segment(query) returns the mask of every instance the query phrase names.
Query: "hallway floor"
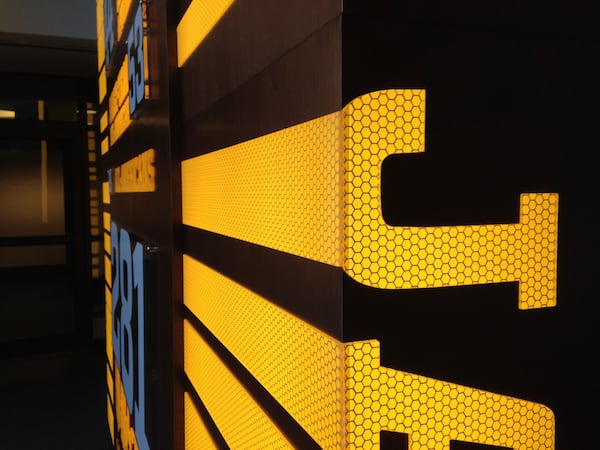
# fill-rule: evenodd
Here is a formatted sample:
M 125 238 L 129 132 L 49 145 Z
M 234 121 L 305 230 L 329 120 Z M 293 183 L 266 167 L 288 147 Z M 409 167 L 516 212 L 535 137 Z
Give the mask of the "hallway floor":
M 47 353 L 22 357 L 0 358 L 0 450 L 112 450 L 106 415 L 106 376 L 103 345 L 97 345 L 87 350 L 81 350 L 51 354 Z

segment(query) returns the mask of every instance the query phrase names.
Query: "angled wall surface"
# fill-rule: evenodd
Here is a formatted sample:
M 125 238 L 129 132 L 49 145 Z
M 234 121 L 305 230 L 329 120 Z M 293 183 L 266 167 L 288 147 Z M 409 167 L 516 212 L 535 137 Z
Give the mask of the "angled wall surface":
M 296 1 L 142 2 L 99 0 L 97 12 L 105 214 L 107 337 L 107 410 L 115 448 L 366 448 L 447 449 L 500 448 L 527 449 L 584 448 L 594 413 L 587 401 L 594 385 L 589 370 L 596 308 L 591 291 L 591 249 L 592 234 L 582 205 L 592 201 L 588 155 L 574 150 L 590 147 L 595 74 L 591 61 L 597 40 L 578 5 L 537 13 L 528 3 L 517 10 L 505 5 L 449 8 L 381 2 Z

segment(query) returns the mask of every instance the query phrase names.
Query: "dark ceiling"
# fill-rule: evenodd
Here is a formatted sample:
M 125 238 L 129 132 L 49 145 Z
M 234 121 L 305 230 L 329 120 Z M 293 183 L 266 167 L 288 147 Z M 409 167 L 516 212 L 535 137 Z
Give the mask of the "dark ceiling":
M 87 39 L 0 32 L 0 72 L 42 74 L 83 77 L 97 77 L 97 61 L 96 40 Z

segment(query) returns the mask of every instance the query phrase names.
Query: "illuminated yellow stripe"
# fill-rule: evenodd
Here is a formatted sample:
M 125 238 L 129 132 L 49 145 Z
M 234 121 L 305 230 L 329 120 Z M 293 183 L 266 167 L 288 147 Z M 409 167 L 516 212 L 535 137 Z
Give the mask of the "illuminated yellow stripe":
M 184 302 L 190 309 L 274 397 L 323 448 L 339 448 L 342 442 L 349 449 L 379 448 L 379 432 L 384 430 L 409 434 L 409 450 L 450 450 L 450 439 L 523 450 L 531 448 L 534 441 L 541 450 L 554 449 L 554 417 L 552 411 L 543 405 L 380 366 L 380 345 L 376 340 L 341 343 L 184 254 Z M 184 346 L 186 366 L 200 372 L 214 383 L 205 390 L 228 388 L 218 386 L 222 375 L 207 366 L 204 354 L 192 347 L 188 336 Z M 235 414 L 244 408 L 234 399 L 229 399 L 226 414 Z
M 135 430 L 132 425 L 131 413 L 128 408 L 121 375 L 117 366 L 115 366 L 115 405 L 116 409 L 115 413 L 118 430 L 117 430 L 123 449 L 138 450 L 139 448 L 135 434 Z
M 111 145 L 115 143 L 122 135 L 127 129 L 131 123 L 129 108 L 129 97 L 127 97 L 124 105 L 118 112 L 113 123 L 111 124 L 109 133 Z
M 114 419 L 114 414 L 113 412 L 114 404 L 111 403 L 110 399 L 107 394 L 107 421 L 110 435 L 112 444 L 114 445 L 115 441 Z
M 239 383 L 187 321 L 184 321 L 184 368 L 189 378 L 228 444 L 229 448 L 293 448 L 292 446 Z
M 108 392 L 110 402 L 114 405 L 114 381 L 112 373 L 112 368 L 107 363 L 106 368 L 106 377 Z
M 190 309 L 315 440 L 324 447 L 343 440 L 344 430 L 343 393 L 344 389 L 343 346 L 336 340 L 290 315 L 262 298 L 184 254 L 183 266 L 184 274 L 184 302 Z
M 104 249 L 109 255 L 111 252 L 111 247 L 110 234 L 106 232 L 104 234 Z
M 387 289 L 425 288 L 519 281 L 519 309 L 556 306 L 558 193 L 521 194 L 519 224 L 427 227 L 389 226 L 382 217 L 380 180 L 382 162 L 388 155 L 424 152 L 425 90 L 388 90 L 367 94 L 352 101 L 342 111 L 182 162 L 182 210 L 184 224 L 341 267 L 355 280 L 369 286 Z
M 106 354 L 108 362 L 110 369 L 114 369 L 114 351 L 112 339 L 112 302 L 111 285 L 105 285 L 105 346 Z M 108 266 L 105 272 L 111 272 L 110 266 Z M 111 397 L 114 398 L 114 395 Z
M 97 41 L 97 48 L 98 68 L 99 71 L 104 63 L 105 55 L 104 28 L 104 0 L 96 0 Z
M 182 67 L 185 62 L 194 51 L 202 42 L 234 2 L 234 0 L 192 0 L 180 22 L 177 27 L 177 47 L 178 66 Z
M 191 399 L 189 394 L 185 393 L 184 396 L 185 433 L 185 450 L 218 450 L 218 448 L 204 424 L 204 422 L 198 413 Z
M 129 98 L 129 87 L 128 60 L 127 55 L 123 60 L 110 94 L 108 105 L 108 117 L 109 123 L 113 123 L 115 120 L 118 112 Z M 126 111 L 130 111 L 128 107 Z
M 182 161 L 182 204 L 183 222 L 188 225 L 226 235 L 340 267 L 343 260 L 343 162 L 338 148 L 342 140 L 341 115 L 336 113 L 212 153 Z
M 103 226 L 105 230 L 109 233 L 110 233 L 111 221 L 111 217 L 110 213 L 106 212 L 103 212 Z
M 125 28 L 126 21 L 133 2 L 132 0 L 118 0 L 116 7 L 117 25 L 117 40 L 120 41 L 123 37 L 123 35 Z
M 110 257 L 105 255 L 104 262 L 105 260 L 105 266 L 108 270 L 105 270 L 105 281 L 108 287 L 112 289 L 112 270 L 110 270 L 111 266 L 111 264 Z
M 104 132 L 108 126 L 108 116 L 107 112 L 103 112 L 101 116 L 100 117 L 99 124 L 101 133 L 102 132 Z M 107 153 L 104 150 L 102 154 Z M 108 150 L 108 142 L 107 145 L 107 149 L 105 150 Z
M 98 93 L 99 103 L 103 102 L 104 99 L 107 93 L 107 85 L 106 68 L 104 67 L 103 66 L 99 73 L 98 80 Z

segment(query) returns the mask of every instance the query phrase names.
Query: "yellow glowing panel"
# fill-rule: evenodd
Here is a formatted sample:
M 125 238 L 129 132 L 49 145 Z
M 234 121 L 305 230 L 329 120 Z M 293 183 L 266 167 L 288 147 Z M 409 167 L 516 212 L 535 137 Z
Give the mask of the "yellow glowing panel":
M 113 174 L 113 191 L 117 193 L 136 192 L 151 192 L 155 191 L 155 169 L 154 165 L 155 159 L 155 149 L 150 149 L 135 157 L 114 169 Z
M 131 120 L 129 110 L 129 97 L 127 97 L 124 105 L 118 112 L 113 123 L 110 125 L 109 133 L 111 145 L 115 143 L 127 129 L 131 123 Z
M 387 289 L 425 288 L 519 281 L 519 309 L 555 306 L 556 302 L 558 195 L 550 193 L 521 194 L 519 224 L 428 227 L 389 226 L 383 219 L 380 201 L 381 166 L 384 159 L 394 153 L 406 154 L 424 152 L 425 90 L 386 90 L 365 95 L 352 101 L 342 111 L 182 162 L 182 211 L 185 224 L 333 265 L 340 266 L 354 279 L 369 286 Z
M 189 394 L 185 393 L 184 396 L 185 433 L 185 450 L 218 450 L 218 446 L 217 446 L 206 428 L 202 419 L 194 406 Z
M 97 59 L 98 57 L 97 65 L 99 71 L 104 63 L 105 53 L 104 28 L 104 0 L 97 0 L 96 2 L 97 40 Z
M 109 212 L 103 212 L 103 225 L 105 230 L 109 233 L 110 233 L 111 227 L 111 216 Z
M 107 85 L 106 70 L 104 66 L 100 71 L 98 77 L 98 93 L 99 103 L 102 103 L 107 93 Z
M 177 27 L 177 50 L 178 66 L 181 67 L 193 52 L 197 48 L 210 32 L 229 8 L 233 4 L 234 0 L 192 0 L 180 22 Z
M 100 131 L 103 132 L 105 131 L 108 125 L 108 113 L 104 111 L 100 117 L 99 123 Z M 103 151 L 102 154 L 106 153 L 106 151 Z M 109 148 L 105 149 L 108 150 L 108 149 Z
M 405 154 L 424 151 L 425 90 L 388 90 L 368 94 L 354 100 L 344 108 L 345 212 L 345 270 L 353 279 L 370 286 L 389 289 L 437 287 L 519 281 L 519 308 L 524 309 L 554 306 L 556 301 L 558 194 L 522 194 L 520 201 L 520 221 L 516 224 L 428 227 L 394 227 L 386 224 L 381 213 L 380 194 L 381 164 L 386 157 L 395 153 Z
M 117 425 L 117 430 L 122 447 L 120 448 L 131 450 L 139 450 L 139 448 L 135 434 L 135 430 L 131 425 L 132 421 L 130 412 L 128 408 L 121 375 L 117 367 L 115 365 L 115 413 Z
M 105 344 L 106 354 L 108 362 L 108 366 L 112 369 L 114 368 L 114 352 L 112 338 L 112 301 L 111 284 L 107 284 L 105 287 Z M 110 265 L 105 272 L 112 272 L 111 271 Z M 114 394 L 110 396 L 114 399 Z M 112 277 L 109 274 L 108 278 Z
M 120 68 L 113 86 L 109 97 L 108 110 L 109 118 L 108 116 L 109 123 L 113 123 L 119 110 L 123 107 L 125 101 L 129 99 L 129 75 L 128 71 L 129 69 L 128 58 L 125 57 Z M 130 111 L 128 107 L 126 111 Z
M 341 114 L 333 114 L 218 151 L 182 161 L 182 211 L 184 224 L 204 229 L 337 266 L 342 266 L 343 212 L 343 162 L 338 147 L 342 141 Z
M 110 234 L 105 232 L 103 235 L 104 235 L 104 249 L 109 255 L 111 251 L 111 247 Z
M 454 440 L 510 448 L 516 450 L 554 450 L 555 424 L 553 412 L 543 405 L 386 368 L 380 366 L 379 341 L 372 340 L 346 344 L 347 401 L 347 449 L 379 448 L 380 430 L 409 434 L 409 450 L 450 450 L 450 441 Z
M 107 395 L 107 421 L 110 435 L 112 444 L 114 445 L 115 441 L 114 424 L 114 415 L 113 410 L 114 406 L 111 402 L 109 397 Z
M 190 309 L 315 440 L 323 448 L 379 448 L 379 431 L 401 432 L 409 435 L 409 450 L 450 449 L 450 439 L 523 450 L 532 448 L 553 449 L 555 432 L 554 417 L 550 409 L 543 405 L 380 366 L 379 342 L 375 340 L 341 343 L 184 254 L 184 302 Z M 213 371 L 205 354 L 192 346 L 194 331 L 189 329 L 184 346 L 186 371 L 194 370 L 206 377 L 206 391 L 200 392 L 201 398 L 212 389 L 229 389 L 220 385 L 221 373 Z M 234 399 L 230 399 L 228 415 L 244 408 Z M 208 386 L 208 378 L 215 384 Z
M 183 266 L 184 274 L 184 302 L 190 309 L 312 437 L 322 448 L 330 448 L 343 441 L 344 429 L 343 391 L 344 387 L 343 346 L 337 341 L 190 257 L 184 254 Z
M 293 448 L 287 440 L 240 384 L 230 371 L 226 368 L 189 323 L 184 321 L 184 368 L 193 385 L 229 446 L 234 449 L 251 448 Z
M 117 39 L 118 41 L 122 39 L 128 14 L 129 14 L 130 9 L 133 2 L 132 0 L 117 0 L 116 8 L 117 22 Z
M 103 204 L 110 204 L 110 198 L 109 183 L 107 182 L 103 182 L 102 185 L 102 200 Z M 107 214 L 109 215 L 108 213 L 104 213 L 105 218 Z M 107 225 L 107 224 L 106 220 L 105 223 L 105 229 Z
M 110 257 L 105 255 L 105 268 L 108 269 L 104 271 L 105 273 L 105 281 L 109 289 L 110 288 L 112 287 L 112 274 Z

